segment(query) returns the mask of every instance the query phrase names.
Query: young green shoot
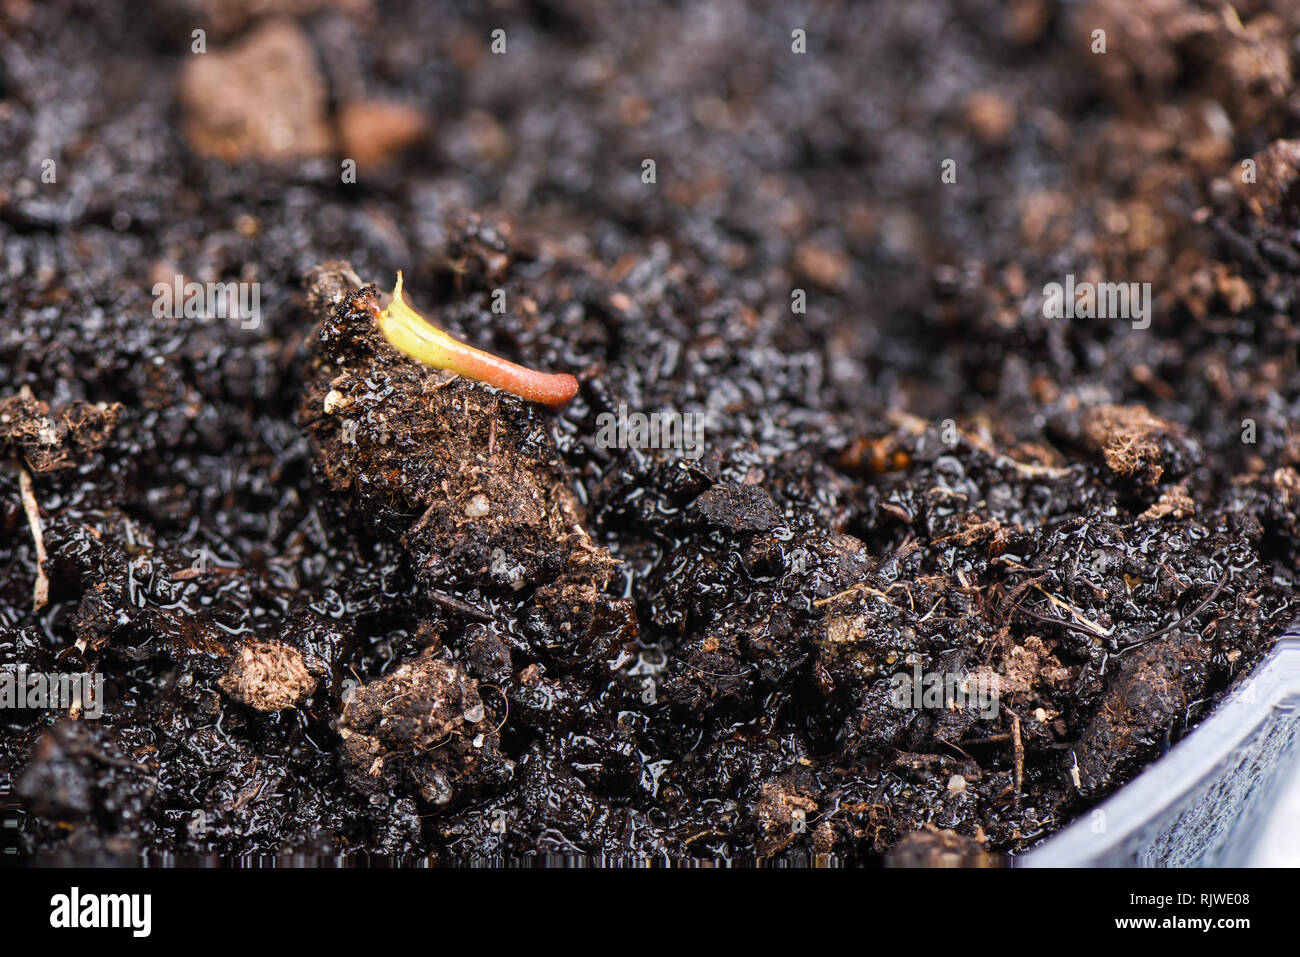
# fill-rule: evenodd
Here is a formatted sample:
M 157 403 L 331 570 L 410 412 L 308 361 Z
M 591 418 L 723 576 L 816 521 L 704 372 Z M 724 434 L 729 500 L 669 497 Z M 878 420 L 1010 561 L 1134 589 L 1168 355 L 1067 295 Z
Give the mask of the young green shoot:
M 578 392 L 578 382 L 572 375 L 565 373 L 545 373 L 529 369 L 461 342 L 431 324 L 411 308 L 403 296 L 403 276 L 399 270 L 391 302 L 383 311 L 372 302 L 371 309 L 381 332 L 390 344 L 402 354 L 434 368 L 446 370 L 495 387 L 531 401 L 559 407 L 570 401 Z

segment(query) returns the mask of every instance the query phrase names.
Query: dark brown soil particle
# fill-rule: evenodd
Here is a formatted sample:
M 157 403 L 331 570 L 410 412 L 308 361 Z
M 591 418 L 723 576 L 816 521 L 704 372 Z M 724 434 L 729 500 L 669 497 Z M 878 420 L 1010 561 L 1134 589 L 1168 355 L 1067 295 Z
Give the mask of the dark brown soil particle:
M 514 764 L 500 754 L 498 734 L 501 724 L 495 708 L 490 709 L 481 696 L 478 684 L 454 663 L 426 656 L 398 667 L 389 675 L 356 689 L 346 702 L 339 720 L 340 752 L 345 777 L 351 785 L 366 793 L 384 792 L 394 788 L 411 789 L 429 804 L 440 808 L 480 787 L 507 783 Z
M 33 472 L 42 473 L 73 466 L 81 459 L 107 442 L 120 416 L 121 404 L 91 404 L 81 400 L 75 400 L 53 410 L 48 403 L 38 401 L 27 388 L 0 401 L 0 454 L 16 457 Z
M 1300 22 L 1284 2 L 922 0 L 822 5 L 804 25 L 780 2 L 686 4 L 272 0 L 84 3 L 0 4 L 0 669 L 102 674 L 104 716 L 35 709 L 0 710 L 0 767 L 15 779 L 27 860 L 124 864 L 148 853 L 467 863 L 564 854 L 599 860 L 993 866 L 1032 846 L 1121 786 L 1187 732 L 1295 617 L 1300 505 L 1300 212 L 1295 185 L 1300 123 L 1292 69 Z M 522 365 L 574 374 L 579 394 L 555 410 L 405 358 L 374 323 L 399 269 L 413 307 L 458 339 Z M 1064 279 L 1152 284 L 1150 321 L 1050 317 L 1039 291 Z M 700 415 L 702 449 L 631 448 L 601 440 L 601 421 L 627 412 Z M 154 287 L 177 280 L 257 285 L 257 321 L 158 308 Z M 899 701 L 898 683 L 929 674 L 997 694 Z M 808 53 L 791 52 L 794 27 L 808 27 Z M 489 52 L 495 28 L 507 29 L 508 53 Z

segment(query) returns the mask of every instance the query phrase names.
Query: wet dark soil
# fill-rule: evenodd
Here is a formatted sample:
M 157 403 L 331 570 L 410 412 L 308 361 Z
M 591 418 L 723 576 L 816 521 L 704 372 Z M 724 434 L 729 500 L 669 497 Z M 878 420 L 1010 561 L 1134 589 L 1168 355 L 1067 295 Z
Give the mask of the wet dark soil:
M 0 0 L 0 668 L 103 674 L 104 715 L 0 709 L 0 768 L 12 774 L 25 860 L 115 862 L 285 854 L 450 863 L 556 854 L 633 861 L 708 860 L 990 865 L 1031 846 L 1113 791 L 1180 738 L 1290 622 L 1300 534 L 1298 142 L 1292 64 L 1300 21 L 1291 4 L 1032 0 L 881 3 L 499 3 Z M 576 374 L 580 395 L 558 412 L 403 358 L 381 337 L 372 316 L 401 268 L 414 307 L 460 338 L 530 367 Z M 1066 281 L 1151 283 L 1150 325 L 1124 318 L 1048 318 L 1042 289 Z M 703 414 L 703 451 L 605 447 L 597 420 L 620 410 Z M 259 322 L 160 311 L 154 285 L 178 275 L 203 283 L 258 283 Z M 917 672 L 997 680 L 998 706 L 897 707 L 893 677 Z

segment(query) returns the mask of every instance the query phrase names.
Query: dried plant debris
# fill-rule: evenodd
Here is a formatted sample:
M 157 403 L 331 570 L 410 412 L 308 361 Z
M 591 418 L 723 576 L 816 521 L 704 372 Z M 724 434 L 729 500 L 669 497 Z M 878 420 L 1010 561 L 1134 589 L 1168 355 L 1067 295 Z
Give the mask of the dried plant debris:
M 782 4 L 511 6 L 508 56 L 489 52 L 501 12 L 440 3 L 279 0 L 129 4 L 19 3 L 0 28 L 0 668 L 103 675 L 104 715 L 0 709 L 0 758 L 27 810 L 22 850 L 39 861 L 121 863 L 145 852 L 507 862 L 555 852 L 595 859 L 988 866 L 1033 846 L 1124 784 L 1188 731 L 1295 617 L 1300 505 L 1300 260 L 1292 16 L 1284 4 L 972 2 L 827 6 L 794 54 Z M 423 317 L 461 342 L 525 367 L 571 372 L 582 386 L 553 408 L 407 358 L 377 328 L 398 269 Z M 1050 284 L 1151 283 L 1141 315 L 1063 316 L 1044 307 Z M 208 294 L 223 282 L 259 292 L 260 313 L 236 318 Z M 179 282 L 203 295 L 168 308 L 152 290 Z M 956 182 L 940 182 L 935 156 L 955 159 Z
M 276 711 L 297 706 L 316 687 L 316 679 L 309 674 L 303 655 L 298 649 L 273 642 L 249 641 L 242 645 L 235 655 L 227 671 L 218 681 L 219 687 L 232 699 L 260 711 Z
M 1180 477 L 1199 461 L 1200 453 L 1194 443 L 1189 442 L 1177 426 L 1159 419 L 1141 406 L 1108 406 L 1089 409 L 1080 420 L 1086 445 L 1099 454 L 1107 467 L 1118 476 L 1129 477 L 1149 486 L 1157 485 L 1167 473 L 1173 478 Z

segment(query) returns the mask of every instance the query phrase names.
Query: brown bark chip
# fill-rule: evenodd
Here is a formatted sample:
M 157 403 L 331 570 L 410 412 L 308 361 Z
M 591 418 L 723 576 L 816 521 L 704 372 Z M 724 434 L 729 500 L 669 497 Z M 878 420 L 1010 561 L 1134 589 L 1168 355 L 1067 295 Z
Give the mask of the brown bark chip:
M 369 100 L 345 103 L 339 108 L 338 123 L 341 150 L 345 157 L 355 160 L 359 168 L 387 165 L 399 154 L 417 142 L 429 131 L 429 120 L 422 111 L 410 105 L 395 102 Z
M 195 152 L 233 162 L 244 159 L 292 160 L 331 153 L 335 141 L 327 116 L 328 93 L 309 42 L 301 27 L 294 21 L 281 19 L 270 21 L 228 49 L 192 55 L 180 80 L 180 98 L 185 114 L 183 124 L 185 135 Z

